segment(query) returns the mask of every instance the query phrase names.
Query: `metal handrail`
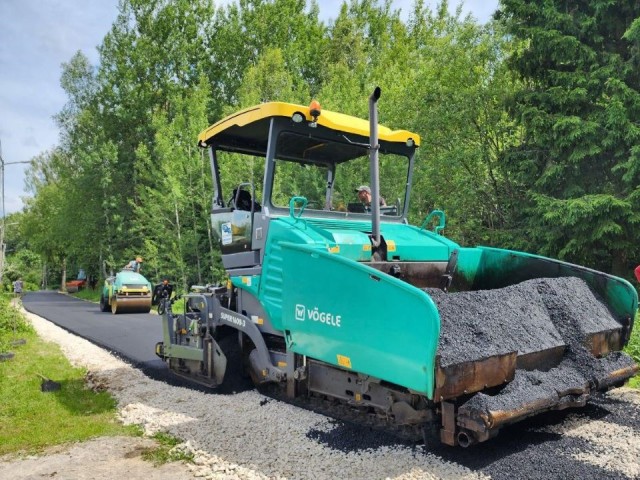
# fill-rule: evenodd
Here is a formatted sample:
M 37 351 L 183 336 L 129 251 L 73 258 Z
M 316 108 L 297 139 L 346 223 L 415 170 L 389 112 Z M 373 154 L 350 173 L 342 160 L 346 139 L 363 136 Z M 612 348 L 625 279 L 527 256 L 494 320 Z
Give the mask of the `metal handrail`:
M 291 217 L 297 220 L 301 217 L 308 203 L 308 199 L 305 197 L 299 196 L 295 196 L 290 199 L 289 206 L 289 213 Z M 295 214 L 295 205 L 297 202 L 301 202 L 302 206 L 297 216 Z
M 445 213 L 441 210 L 433 210 L 425 219 L 420 228 L 422 231 L 426 226 L 435 216 L 439 216 L 439 225 L 434 227 L 434 233 L 439 234 L 445 228 L 446 224 L 446 220 Z

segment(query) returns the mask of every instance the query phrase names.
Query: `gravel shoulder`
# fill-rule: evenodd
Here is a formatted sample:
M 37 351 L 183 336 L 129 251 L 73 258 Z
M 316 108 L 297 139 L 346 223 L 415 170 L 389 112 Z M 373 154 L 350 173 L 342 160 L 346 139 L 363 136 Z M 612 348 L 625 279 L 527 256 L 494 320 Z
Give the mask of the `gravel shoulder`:
M 228 394 L 209 393 L 153 380 L 105 350 L 35 315 L 24 312 L 42 338 L 57 343 L 72 363 L 87 368 L 90 387 L 98 389 L 108 389 L 118 402 L 118 414 L 124 424 L 139 424 L 148 436 L 162 430 L 185 441 L 177 447 L 194 455 L 194 464 L 171 464 L 157 468 L 139 458 L 142 442 L 153 441 L 146 438 L 105 438 L 66 447 L 39 457 L 14 460 L 0 459 L 0 478 L 42 478 L 56 472 L 53 478 L 119 478 L 116 468 L 127 468 L 122 476 L 133 480 L 162 478 L 259 479 L 337 479 L 360 478 L 383 479 L 439 479 L 532 478 L 532 474 L 541 478 L 639 478 L 638 447 L 640 443 L 640 393 L 626 389 L 615 390 L 602 404 L 596 405 L 585 414 L 571 414 L 541 425 L 526 425 L 502 433 L 492 442 L 465 450 L 441 447 L 429 453 L 418 447 L 388 441 L 365 429 L 345 425 L 318 414 L 270 399 L 254 390 Z M 608 429 L 617 435 L 599 435 Z M 110 448 L 112 456 L 104 455 Z

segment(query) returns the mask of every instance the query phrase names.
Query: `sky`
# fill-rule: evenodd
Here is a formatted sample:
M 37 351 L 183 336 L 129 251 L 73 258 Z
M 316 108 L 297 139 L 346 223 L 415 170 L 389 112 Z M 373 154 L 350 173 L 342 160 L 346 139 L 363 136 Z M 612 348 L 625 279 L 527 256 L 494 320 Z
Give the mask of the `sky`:
M 24 172 L 28 165 L 11 162 L 27 162 L 37 155 L 54 147 L 58 142 L 59 132 L 53 118 L 65 105 L 67 98 L 60 85 L 61 67 L 80 49 L 95 67 L 99 61 L 97 47 L 108 32 L 118 13 L 118 0 L 0 0 L 0 153 L 5 163 L 4 207 L 6 215 L 23 209 L 23 197 L 30 195 L 24 189 Z M 497 7 L 498 0 L 465 0 L 462 9 L 463 16 L 470 13 L 480 22 L 486 22 Z M 344 0 L 318 0 L 321 19 L 327 22 L 337 14 Z M 393 0 L 392 7 L 400 10 L 404 19 L 409 12 L 415 0 Z M 433 8 L 438 4 L 437 0 L 426 0 L 425 4 Z M 449 0 L 450 9 L 454 11 L 458 1 Z

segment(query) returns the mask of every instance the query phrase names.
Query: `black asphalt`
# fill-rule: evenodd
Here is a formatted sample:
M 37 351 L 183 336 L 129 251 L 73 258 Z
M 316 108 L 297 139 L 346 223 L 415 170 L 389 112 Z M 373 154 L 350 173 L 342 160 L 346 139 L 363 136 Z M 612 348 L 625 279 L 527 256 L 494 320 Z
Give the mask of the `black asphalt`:
M 168 370 L 163 361 L 155 355 L 155 344 L 162 340 L 162 331 L 161 318 L 154 314 L 122 314 L 114 315 L 110 312 L 101 312 L 97 304 L 52 291 L 41 291 L 26 293 L 22 299 L 25 310 L 47 319 L 55 324 L 108 350 L 139 368 L 152 377 L 166 377 Z

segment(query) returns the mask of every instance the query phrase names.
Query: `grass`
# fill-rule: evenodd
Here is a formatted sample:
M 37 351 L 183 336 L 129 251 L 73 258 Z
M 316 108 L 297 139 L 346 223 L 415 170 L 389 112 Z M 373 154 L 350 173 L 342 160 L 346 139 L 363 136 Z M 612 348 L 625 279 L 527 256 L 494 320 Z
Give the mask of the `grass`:
M 49 446 L 70 442 L 81 441 L 99 436 L 116 435 L 140 435 L 140 427 L 124 426 L 116 418 L 116 401 L 106 392 L 95 392 L 85 387 L 85 370 L 71 366 L 56 344 L 43 342 L 18 312 L 8 305 L 7 297 L 0 297 L 0 341 L 2 345 L 8 345 L 15 356 L 11 361 L 0 362 L 0 455 L 17 452 L 36 453 Z M 41 392 L 42 379 L 40 375 L 59 383 L 61 389 L 51 392 Z M 17 336 L 26 340 L 26 344 L 14 346 L 10 344 Z M 16 319 L 16 333 L 14 334 L 12 322 L 7 320 Z
M 108 392 L 96 392 L 86 388 L 85 370 L 71 366 L 56 344 L 43 341 L 17 310 L 9 305 L 10 295 L 0 295 L 0 353 L 13 352 L 16 356 L 10 361 L 0 362 L 0 455 L 15 453 L 35 454 L 50 446 L 86 440 L 101 436 L 141 436 L 143 431 L 137 426 L 124 426 L 118 420 L 116 414 L 116 402 Z M 156 465 L 177 461 L 192 461 L 193 455 L 172 449 L 182 441 L 165 433 L 159 433 L 153 436 L 159 446 L 145 450 L 142 457 Z M 42 376 L 61 384 L 59 391 L 41 392 Z M 23 345 L 12 345 L 17 338 L 27 340 Z
M 158 466 L 166 463 L 180 461 L 189 462 L 193 462 L 193 454 L 188 454 L 179 450 L 174 450 L 175 446 L 181 443 L 181 440 L 166 433 L 156 433 L 153 437 L 160 444 L 156 448 L 147 450 L 143 452 L 142 457 L 144 460 L 152 462 L 156 466 Z
M 82 289 L 76 292 L 69 295 L 86 300 L 91 301 L 98 303 L 100 300 L 101 292 L 101 288 L 96 288 L 95 290 L 87 289 Z

